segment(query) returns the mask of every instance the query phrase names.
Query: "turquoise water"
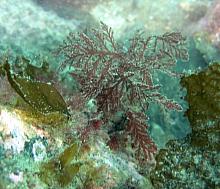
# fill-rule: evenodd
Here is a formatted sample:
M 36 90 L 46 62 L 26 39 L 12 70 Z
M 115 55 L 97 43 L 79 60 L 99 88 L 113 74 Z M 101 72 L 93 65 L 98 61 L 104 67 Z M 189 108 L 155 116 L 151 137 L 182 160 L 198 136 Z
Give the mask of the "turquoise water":
M 209 189 L 220 188 L 220 131 L 219 122 L 220 112 L 219 99 L 220 23 L 220 2 L 216 0 L 154 0 L 89 0 L 53 0 L 0 0 L 0 157 L 0 189 L 53 188 L 98 189 L 139 189 L 158 188 Z

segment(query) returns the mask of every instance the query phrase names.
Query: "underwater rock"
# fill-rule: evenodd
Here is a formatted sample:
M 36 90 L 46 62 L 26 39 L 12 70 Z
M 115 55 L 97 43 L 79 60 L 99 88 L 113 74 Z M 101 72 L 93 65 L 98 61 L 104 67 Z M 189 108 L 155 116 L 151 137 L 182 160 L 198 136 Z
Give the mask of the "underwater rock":
M 31 157 L 37 162 L 40 161 L 44 160 L 47 156 L 47 152 L 46 148 L 47 146 L 47 142 L 46 138 L 42 137 L 44 138 L 38 137 L 34 137 L 32 138 L 31 139 L 31 140 L 27 142 L 26 140 L 25 145 L 25 150 L 30 156 Z
M 209 121 L 210 122 L 218 120 L 220 115 L 220 108 L 219 104 L 220 96 L 219 92 L 220 92 L 219 78 L 220 74 L 220 64 L 216 62 L 217 63 L 212 63 L 208 68 L 200 72 L 192 74 L 193 75 L 186 76 L 181 79 L 181 85 L 187 89 L 187 94 L 185 98 L 188 103 L 189 103 L 189 107 L 187 111 L 186 110 L 186 114 L 190 122 L 193 129 L 202 129 L 202 124 L 206 128 Z
M 63 38 L 65 36 L 71 31 L 75 30 L 77 27 L 77 21 L 70 20 L 66 20 L 58 16 L 54 13 L 52 11 L 48 12 L 42 9 L 42 7 L 38 6 L 30 0 L 21 0 L 23 1 L 15 0 L 2 0 L 0 4 L 0 15 L 1 19 L 0 24 L 4 32 L 1 36 L 1 43 L 0 48 L 2 51 L 9 50 L 16 53 L 26 55 L 33 56 L 37 54 L 42 54 L 50 58 L 51 50 L 53 50 Z
M 182 32 L 185 34 L 191 34 L 195 26 L 195 22 L 199 20 L 204 16 L 206 11 L 210 4 L 210 0 L 197 1 L 183 0 L 176 1 L 174 0 L 169 1 L 159 0 L 153 0 L 155 1 L 147 0 L 114 0 L 105 3 L 101 3 L 94 7 L 91 11 L 91 13 L 97 20 L 101 18 L 102 21 L 113 28 L 117 35 L 116 37 L 119 39 L 124 38 L 131 35 L 137 28 L 143 28 L 150 34 L 155 34 L 172 31 L 172 30 L 176 31 L 177 30 Z
M 1 145 L 6 149 L 12 150 L 13 153 L 20 153 L 22 150 L 23 152 L 25 142 L 27 139 L 27 131 L 25 128 L 25 124 L 19 115 L 18 116 L 15 112 L 11 112 L 1 106 L 0 107 L 0 134 L 1 132 L 0 145 Z
M 23 172 L 17 172 L 19 173 L 14 174 L 16 173 L 10 173 L 9 176 L 10 180 L 15 183 L 17 184 L 18 183 L 23 181 Z
M 220 46 L 220 0 L 216 0 L 211 2 L 211 7 L 210 5 L 205 16 L 198 22 L 196 27 L 194 27 L 194 37 L 196 45 L 196 47 L 204 56 L 207 62 L 214 61 L 212 60 L 219 61 L 220 59 L 220 54 L 219 56 Z
M 206 69 L 188 76 L 184 76 L 181 80 L 181 85 L 187 89 L 187 94 L 185 98 L 188 101 L 189 107 L 185 113 L 188 118 L 192 128 L 192 133 L 183 139 L 177 140 L 173 140 L 167 143 L 166 149 L 161 149 L 156 157 L 157 164 L 155 169 L 151 174 L 151 180 L 155 188 L 194 188 L 205 189 L 220 188 L 220 153 L 219 155 L 220 147 L 220 109 L 219 105 L 220 93 L 219 83 L 220 69 L 220 63 L 213 63 Z
M 181 1 L 179 5 L 180 9 L 184 11 L 185 15 L 185 17 L 187 20 L 187 24 L 190 25 L 193 23 L 195 24 L 196 23 L 202 19 L 205 15 L 210 4 L 209 2 L 201 1 L 196 1 L 193 3 L 189 1 Z
M 93 21 L 94 23 L 94 19 L 92 15 L 90 15 L 89 11 L 95 6 L 99 3 L 104 2 L 101 0 L 70 0 L 72 1 L 66 0 L 52 0 L 54 1 L 46 0 L 33 0 L 33 2 L 35 2 L 45 10 L 48 11 L 53 11 L 59 16 L 66 19 L 72 19 L 78 20 L 79 23 L 83 23 L 87 25 L 92 23 Z M 106 1 L 108 0 L 104 0 Z
M 192 74 L 193 75 L 183 77 L 181 80 L 181 85 L 187 89 L 187 94 L 185 98 L 190 106 L 185 113 L 188 118 L 192 128 L 192 135 L 196 135 L 193 137 L 194 145 L 203 145 L 201 144 L 212 146 L 213 148 L 220 149 L 219 141 L 220 141 L 220 129 L 220 119 L 219 121 L 220 113 L 220 105 L 219 107 L 220 93 L 219 81 L 220 71 L 220 63 L 212 63 L 208 68 L 200 72 Z
M 56 0 L 52 1 L 48 0 L 32 0 L 41 6 L 46 9 L 47 8 L 51 8 L 49 9 L 55 10 L 59 9 L 60 10 L 66 7 L 71 7 L 73 10 L 77 8 L 78 9 L 87 9 L 93 5 L 99 4 L 97 3 L 104 1 L 102 0 L 70 0 L 72 1 L 66 0 Z
M 214 46 L 220 49 L 220 2 L 219 0 L 215 0 L 212 5 L 207 14 L 205 19 L 206 23 L 206 30 L 208 31 L 209 35 L 211 41 Z
M 212 42 L 210 41 L 209 34 L 206 32 L 196 32 L 193 37 L 195 44 L 196 49 L 199 51 L 206 63 L 207 64 L 212 61 L 220 60 L 220 58 L 219 53 L 217 48 L 213 46 Z
M 114 175 L 116 184 L 117 184 L 115 188 L 123 188 L 124 185 L 125 187 L 127 181 L 131 179 L 132 183 L 136 183 L 136 185 L 135 185 L 137 189 L 151 189 L 153 188 L 148 178 L 145 176 L 139 173 L 137 169 L 137 165 L 132 161 L 127 160 L 130 158 L 123 157 L 119 154 L 115 153 L 112 153 L 106 145 L 100 141 L 95 145 L 95 150 L 90 152 L 89 155 L 92 161 L 96 162 L 97 165 L 103 165 L 103 164 L 108 167 L 107 172 L 109 172 L 113 174 Z
M 220 187 L 220 160 L 219 162 L 220 157 L 219 150 L 211 150 L 207 147 L 193 147 L 190 143 L 191 137 L 190 135 L 182 140 L 175 140 L 171 141 L 166 145 L 166 149 L 161 150 L 156 157 L 157 163 L 155 170 L 151 174 L 151 180 L 153 185 L 155 189 L 166 188 L 183 188 L 206 189 L 211 189 Z

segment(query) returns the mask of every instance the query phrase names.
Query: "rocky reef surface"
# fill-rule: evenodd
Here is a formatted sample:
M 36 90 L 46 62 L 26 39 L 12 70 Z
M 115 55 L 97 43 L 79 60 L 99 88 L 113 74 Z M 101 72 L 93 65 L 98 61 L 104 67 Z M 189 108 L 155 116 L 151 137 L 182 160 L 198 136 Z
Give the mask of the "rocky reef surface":
M 220 0 L 172 0 L 168 1 L 160 0 L 151 1 L 147 0 L 112 0 L 72 1 L 64 0 L 60 1 L 22 0 L 0 0 L 0 54 L 6 54 L 12 57 L 8 63 L 15 66 L 12 74 L 16 73 L 24 79 L 12 78 L 17 87 L 10 83 L 0 65 L 0 189 L 20 189 L 31 188 L 35 189 L 50 188 L 114 189 L 182 188 L 205 189 L 220 188 L 220 158 L 219 97 L 219 41 Z M 185 65 L 178 61 L 175 70 L 184 73 L 181 82 L 184 91 L 178 92 L 181 88 L 179 79 L 170 79 L 163 75 L 156 75 L 162 82 L 161 92 L 174 99 L 183 106 L 183 112 L 169 112 L 160 107 L 150 106 L 148 111 L 150 127 L 149 132 L 158 147 L 158 155 L 142 167 L 138 165 L 133 156 L 128 156 L 130 148 L 120 151 L 114 151 L 106 145 L 109 136 L 103 131 L 92 131 L 89 144 L 85 145 L 81 143 L 78 133 L 88 125 L 88 113 L 93 107 L 93 102 L 86 104 L 79 94 L 74 92 L 78 85 L 68 75 L 70 70 L 63 70 L 58 74 L 56 69 L 62 58 L 54 56 L 54 52 L 70 32 L 87 32 L 86 28 L 97 27 L 100 21 L 104 22 L 114 30 L 115 37 L 119 42 L 128 40 L 137 29 L 143 29 L 150 36 L 172 31 L 179 31 L 187 37 L 190 59 Z M 45 98 L 41 101 L 47 104 L 45 109 L 35 98 L 35 94 L 30 95 L 32 88 L 38 96 L 44 94 Z M 53 104 L 52 100 L 61 102 L 61 112 L 52 112 L 58 107 Z M 61 113 L 64 110 L 71 113 L 71 119 Z M 23 87 L 27 94 L 22 94 L 18 91 Z M 100 122 L 94 122 L 94 127 L 99 127 Z M 34 80 L 34 85 L 27 82 L 28 79 Z M 48 92 L 50 90 L 56 93 L 55 97 Z M 41 81 L 42 85 L 35 81 Z M 53 98 L 50 102 L 49 97 Z

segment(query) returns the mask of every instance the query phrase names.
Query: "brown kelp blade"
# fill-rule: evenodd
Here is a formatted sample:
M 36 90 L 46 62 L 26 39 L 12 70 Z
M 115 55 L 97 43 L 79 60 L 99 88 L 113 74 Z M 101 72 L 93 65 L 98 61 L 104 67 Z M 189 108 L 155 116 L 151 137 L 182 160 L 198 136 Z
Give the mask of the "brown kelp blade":
M 15 91 L 20 90 L 23 94 L 22 98 L 35 109 L 45 114 L 58 111 L 58 112 L 63 113 L 69 115 L 69 113 L 67 109 L 67 106 L 64 100 L 56 88 L 49 84 L 45 83 L 31 81 L 23 78 L 14 78 L 14 80 L 18 85 L 16 86 L 20 88 Z
M 13 89 L 22 97 L 24 101 L 28 103 L 31 107 L 40 112 L 44 114 L 46 114 L 54 112 L 58 112 L 63 113 L 69 116 L 70 116 L 69 112 L 68 111 L 67 106 L 64 100 L 60 94 L 55 87 L 54 87 L 50 84 L 30 80 L 30 79 L 19 77 L 14 74 L 11 73 L 10 68 L 10 63 L 9 65 L 8 60 L 7 57 L 4 61 L 3 66 L 7 74 L 8 80 Z

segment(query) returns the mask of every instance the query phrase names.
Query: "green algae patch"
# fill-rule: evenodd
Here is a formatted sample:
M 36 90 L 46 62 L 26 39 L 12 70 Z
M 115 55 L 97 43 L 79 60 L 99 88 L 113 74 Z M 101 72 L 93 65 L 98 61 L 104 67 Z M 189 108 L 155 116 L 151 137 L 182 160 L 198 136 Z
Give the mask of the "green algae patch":
M 47 162 L 40 164 L 40 172 L 38 173 L 39 179 L 49 187 L 54 187 L 60 186 L 61 188 L 69 186 L 73 185 L 81 186 L 78 188 L 96 188 L 99 186 L 104 186 L 104 185 L 108 186 L 110 181 L 106 180 L 109 171 L 107 166 L 104 164 L 97 165 L 92 158 L 90 160 L 89 154 L 91 149 L 88 144 L 81 144 L 73 143 L 68 147 L 60 154 L 53 158 Z
M 73 143 L 72 145 L 65 149 L 63 153 L 61 153 L 58 157 L 51 160 L 41 165 L 39 176 L 41 180 L 42 181 L 48 185 L 51 186 L 55 184 L 58 184 L 63 187 L 66 186 L 71 183 L 71 182 L 79 171 L 82 164 L 81 162 L 72 162 L 77 159 L 76 158 L 78 153 L 79 148 L 77 144 Z
M 220 63 L 211 63 L 208 68 L 200 72 L 193 74 L 189 76 L 186 76 L 181 79 L 181 85 L 187 89 L 187 94 L 185 98 L 190 106 L 185 113 L 188 118 L 192 128 L 191 140 L 190 141 L 192 146 L 199 147 L 207 147 L 211 150 L 220 150 L 220 103 L 219 105 L 220 97 Z
M 193 74 L 189 76 L 186 76 L 181 79 L 181 85 L 187 89 L 187 93 L 186 98 L 185 98 L 189 105 L 189 107 L 186 112 L 186 114 L 189 120 L 193 130 L 202 129 L 208 127 L 208 125 L 212 125 L 212 122 L 215 121 L 219 120 L 220 114 L 220 103 L 219 105 L 220 97 L 220 84 L 219 86 L 220 78 L 220 64 L 218 63 L 213 63 L 206 69 L 205 70 L 198 73 Z
M 71 158 L 75 157 L 78 151 L 78 145 L 75 143 L 74 143 L 69 147 L 60 155 L 59 160 L 62 168 L 63 167 L 68 166 L 71 162 L 73 159 Z

